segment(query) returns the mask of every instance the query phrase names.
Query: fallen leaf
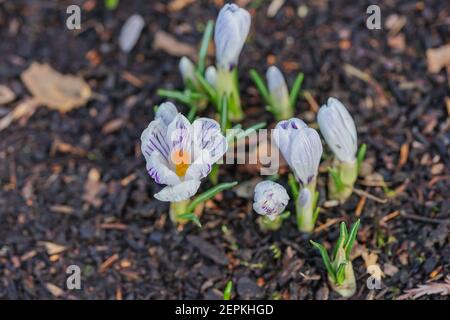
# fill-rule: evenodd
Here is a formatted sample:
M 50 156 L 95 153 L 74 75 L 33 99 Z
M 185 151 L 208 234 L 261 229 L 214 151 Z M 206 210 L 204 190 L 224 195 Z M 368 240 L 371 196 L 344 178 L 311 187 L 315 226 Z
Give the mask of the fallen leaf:
M 411 298 L 416 299 L 425 295 L 439 294 L 443 296 L 446 295 L 450 295 L 450 275 L 447 275 L 445 282 L 436 282 L 424 285 L 418 285 L 417 288 L 405 290 L 405 294 L 398 297 L 397 300 L 405 300 Z
M 14 121 L 20 119 L 24 117 L 29 118 L 36 110 L 39 104 L 37 100 L 28 98 L 24 100 L 23 100 L 11 111 L 0 120 L 0 131 L 4 130 L 6 128 Z
M 21 74 L 22 81 L 38 103 L 59 111 L 64 113 L 85 105 L 91 96 L 92 92 L 88 84 L 80 77 L 73 75 L 62 75 L 47 64 L 41 64 L 33 62 L 30 67 Z
M 153 45 L 154 49 L 162 50 L 173 56 L 181 57 L 184 56 L 188 56 L 195 59 L 196 54 L 196 50 L 194 46 L 178 41 L 175 37 L 164 31 L 158 30 L 155 35 Z
M 130 52 L 134 48 L 140 36 L 145 24 L 144 20 L 140 14 L 134 14 L 127 19 L 120 32 L 119 39 L 119 45 L 122 51 L 126 53 Z
M 177 12 L 181 10 L 187 6 L 195 2 L 195 0 L 172 0 L 168 5 L 168 10 L 171 12 Z
M 106 185 L 100 181 L 100 173 L 97 169 L 93 168 L 88 172 L 88 177 L 85 183 L 84 188 L 83 200 L 89 204 L 97 208 L 101 206 L 103 201 L 99 196 L 100 192 L 106 188 Z
M 439 73 L 442 68 L 450 65 L 450 44 L 448 44 L 437 48 L 435 48 L 427 49 L 426 53 L 428 69 L 428 72 L 433 73 Z
M 285 0 L 272 0 L 267 10 L 267 16 L 271 18 L 274 17 L 281 8 L 285 2 Z
M 49 292 L 55 297 L 59 297 L 63 295 L 64 295 L 64 291 L 62 289 L 51 283 L 46 283 L 46 287 Z
M 6 104 L 14 100 L 16 97 L 15 93 L 9 88 L 8 87 L 4 85 L 0 85 L 0 105 Z
M 123 118 L 117 118 L 108 122 L 103 126 L 102 131 L 103 134 L 109 134 L 114 132 L 118 130 L 124 126 L 126 122 Z
M 46 247 L 45 248 L 47 252 L 47 254 L 51 256 L 52 255 L 59 254 L 67 250 L 67 247 L 54 243 L 45 241 L 41 241 L 37 243 Z

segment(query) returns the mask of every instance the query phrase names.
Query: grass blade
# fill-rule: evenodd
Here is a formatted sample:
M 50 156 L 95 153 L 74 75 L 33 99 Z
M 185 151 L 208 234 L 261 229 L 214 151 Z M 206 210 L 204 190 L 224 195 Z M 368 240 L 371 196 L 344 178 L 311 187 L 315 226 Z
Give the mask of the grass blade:
M 207 23 L 205 30 L 203 34 L 201 43 L 199 51 L 198 70 L 202 75 L 204 74 L 206 63 L 206 58 L 209 44 L 211 40 L 214 26 L 214 22 L 210 19 Z
M 318 249 L 322 257 L 323 262 L 327 272 L 334 281 L 336 281 L 336 277 L 327 252 L 324 246 L 311 240 L 310 239 L 310 243 L 317 249 Z
M 296 104 L 297 99 L 302 85 L 304 79 L 304 75 L 303 73 L 299 73 L 296 78 L 290 92 L 289 101 L 290 107 L 294 109 Z
M 357 234 L 358 229 L 360 224 L 360 219 L 358 219 L 353 225 L 351 229 L 350 233 L 346 242 L 344 245 L 344 247 L 346 255 L 346 259 L 349 259 L 349 256 L 353 247 Z
M 250 76 L 254 82 L 256 86 L 263 98 L 266 104 L 270 105 L 272 104 L 269 91 L 264 82 L 264 81 L 261 76 L 255 69 L 251 69 L 250 72 Z
M 185 213 L 177 215 L 178 218 L 185 219 L 190 221 L 197 225 L 197 226 L 201 228 L 202 226 L 200 221 L 197 216 L 193 213 Z
M 195 75 L 201 86 L 208 96 L 211 102 L 216 106 L 218 106 L 218 99 L 216 91 L 206 80 L 203 76 L 199 71 L 196 71 Z
M 234 182 L 226 183 L 222 183 L 199 195 L 191 202 L 187 208 L 188 213 L 189 212 L 193 212 L 197 205 L 203 202 L 212 198 L 217 194 L 222 191 L 233 187 L 237 185 L 239 183 L 236 181 Z
M 220 124 L 222 132 L 225 133 L 228 127 L 229 122 L 228 121 L 228 102 L 229 100 L 227 96 L 223 96 L 221 97 L 220 108 Z
M 359 149 L 357 155 L 357 167 L 358 173 L 359 173 L 361 166 L 362 162 L 363 163 L 367 149 L 367 145 L 366 144 L 362 144 Z
M 340 263 L 337 269 L 336 274 L 336 282 L 339 286 L 340 285 L 344 282 L 345 278 L 345 267 L 347 264 L 347 262 L 344 262 Z
M 335 261 L 338 250 L 341 246 L 343 247 L 347 238 L 348 234 L 345 222 L 341 222 L 340 227 L 340 234 L 333 251 L 332 259 Z
M 342 192 L 344 188 L 344 185 L 336 169 L 329 167 L 327 168 L 332 178 L 335 185 L 336 189 L 338 192 Z
M 232 280 L 229 280 L 226 285 L 223 292 L 223 300 L 230 300 L 231 298 L 231 294 L 233 286 L 233 284 Z
M 299 187 L 297 182 L 293 174 L 289 174 L 288 179 L 288 184 L 290 188 L 293 195 L 293 199 L 294 198 L 296 202 L 299 195 Z

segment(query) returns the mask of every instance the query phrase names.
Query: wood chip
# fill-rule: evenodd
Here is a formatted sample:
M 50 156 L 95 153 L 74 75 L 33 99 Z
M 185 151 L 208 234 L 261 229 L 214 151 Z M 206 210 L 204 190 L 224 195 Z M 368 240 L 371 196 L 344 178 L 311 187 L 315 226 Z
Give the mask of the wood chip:
M 103 273 L 108 269 L 118 260 L 119 260 L 119 256 L 118 254 L 114 254 L 105 260 L 101 265 L 99 269 L 99 273 Z
M 406 163 L 408 159 L 409 153 L 409 143 L 405 143 L 401 145 L 400 151 L 400 155 L 399 164 L 398 164 L 400 168 L 404 166 Z
M 426 53 L 428 69 L 428 72 L 433 73 L 439 73 L 441 69 L 445 67 L 450 65 L 450 44 L 449 44 L 442 46 L 443 47 L 427 49 Z
M 85 105 L 90 98 L 92 94 L 90 87 L 82 78 L 74 75 L 62 75 L 47 64 L 41 64 L 33 62 L 30 67 L 21 74 L 21 78 L 26 87 L 32 94 L 37 101 L 41 104 L 64 113 Z
M 274 17 L 284 4 L 285 2 L 285 0 L 272 0 L 267 10 L 267 16 L 271 18 Z
M 102 131 L 103 134 L 110 134 L 121 129 L 126 124 L 126 120 L 122 118 L 117 118 L 109 121 L 103 126 Z
M 49 292 L 56 298 L 60 297 L 64 295 L 64 291 L 60 288 L 57 286 L 51 283 L 46 283 L 46 287 Z
M 180 11 L 191 4 L 195 2 L 195 0 L 173 0 L 168 4 L 168 8 L 169 12 L 176 12 Z
M 367 196 L 362 196 L 359 201 L 355 210 L 355 213 L 356 217 L 360 217 L 363 209 L 366 202 Z
M 155 35 L 153 45 L 154 49 L 158 50 L 162 50 L 173 56 L 181 57 L 184 56 L 188 56 L 195 60 L 196 54 L 196 49 L 194 46 L 179 41 L 174 37 L 170 34 L 164 31 L 158 30 Z
M 42 241 L 41 241 L 37 244 L 45 246 L 46 251 L 49 256 L 62 253 L 63 252 L 67 250 L 67 247 L 62 245 L 57 244 L 52 242 Z
M 66 205 L 59 205 L 57 204 L 52 206 L 51 205 L 50 209 L 52 212 L 64 214 L 72 214 L 75 212 L 74 208 L 71 207 Z
M 31 117 L 37 109 L 39 105 L 38 100 L 28 98 L 21 101 L 16 107 L 0 120 L 0 131 L 6 129 L 11 123 L 15 121 L 23 118 L 27 118 Z
M 14 100 L 16 97 L 15 93 L 9 88 L 8 87 L 4 85 L 0 85 L 0 105 L 3 105 L 8 103 Z

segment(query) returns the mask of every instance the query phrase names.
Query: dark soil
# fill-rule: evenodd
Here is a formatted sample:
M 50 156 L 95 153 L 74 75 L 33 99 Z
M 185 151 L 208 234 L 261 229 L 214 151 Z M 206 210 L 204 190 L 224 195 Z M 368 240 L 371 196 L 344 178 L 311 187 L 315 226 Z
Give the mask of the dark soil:
M 161 102 L 156 93 L 157 88 L 180 88 L 182 84 L 178 71 L 178 58 L 151 47 L 156 30 L 163 30 L 192 45 L 198 45 L 205 22 L 216 17 L 220 1 L 199 1 L 178 12 L 168 12 L 166 4 L 152 1 L 123 1 L 116 11 L 105 11 L 102 1 L 83 1 L 82 32 L 68 31 L 65 26 L 66 7 L 74 1 L 0 1 L 0 81 L 18 95 L 14 102 L 0 108 L 2 116 L 29 94 L 19 76 L 33 61 L 46 62 L 60 72 L 80 74 L 88 81 L 96 96 L 87 106 L 64 114 L 42 107 L 29 119 L 17 121 L 0 133 L 0 299 L 43 299 L 60 298 L 83 299 L 220 299 L 227 280 L 233 280 L 233 299 L 339 299 L 338 295 L 328 289 L 325 272 L 319 255 L 296 229 L 294 217 L 284 223 L 281 230 L 271 234 L 259 232 L 250 199 L 238 198 L 232 190 L 208 203 L 201 219 L 202 229 L 190 223 L 178 232 L 168 218 L 168 205 L 151 197 L 159 188 L 146 173 L 144 160 L 140 152 L 140 134 L 153 118 L 153 106 Z M 444 69 L 438 74 L 427 73 L 426 49 L 449 44 L 449 2 L 440 0 L 430 1 L 385 1 L 381 6 L 383 30 L 368 30 L 365 25 L 367 1 L 287 1 L 274 18 L 267 18 L 267 2 L 253 1 L 247 5 L 253 16 L 251 36 L 242 53 L 239 67 L 243 99 L 247 117 L 243 126 L 266 120 L 273 124 L 248 76 L 251 66 L 264 73 L 269 63 L 276 62 L 286 73 L 290 84 L 299 70 L 305 73 L 304 87 L 320 105 L 329 96 L 336 96 L 348 106 L 355 118 L 360 140 L 368 145 L 366 174 L 382 176 L 395 195 L 380 187 L 370 187 L 361 178 L 356 187 L 388 202 L 381 203 L 368 196 L 361 211 L 361 195 L 354 194 L 345 205 L 322 210 L 318 223 L 322 230 L 311 235 L 314 240 L 332 246 L 338 235 L 338 221 L 354 222 L 359 212 L 362 223 L 358 237 L 360 251 L 376 252 L 379 265 L 386 274 L 381 289 L 372 291 L 366 287 L 367 273 L 361 256 L 353 261 L 359 289 L 353 299 L 394 299 L 406 290 L 431 281 L 442 282 L 450 270 L 449 222 L 450 216 L 450 190 L 449 121 L 444 98 L 450 96 L 448 75 Z M 122 24 L 133 12 L 144 16 L 146 26 L 135 48 L 128 56 L 120 52 L 117 41 Z M 243 166 L 221 166 L 221 180 L 245 181 L 258 176 L 254 169 Z M 74 263 L 82 269 L 82 290 L 66 290 L 66 268 Z M 301 97 L 296 114 L 311 124 L 314 120 L 314 104 Z M 389 30 L 383 25 L 392 14 L 406 17 L 406 23 L 398 30 Z M 92 187 L 87 185 L 88 174 L 93 168 L 100 173 L 100 181 Z M 62 253 L 52 254 L 45 241 L 66 247 Z M 359 79 L 348 64 L 370 76 L 370 81 Z M 296 10 L 302 3 L 308 7 L 307 17 L 299 18 Z M 321 205 L 325 202 L 325 171 L 321 176 Z M 117 118 L 119 124 L 111 131 L 104 128 Z M 273 251 L 273 244 L 282 252 L 278 260 Z M 445 299 L 445 296 L 433 295 L 425 299 Z M 402 147 L 407 159 L 400 160 Z M 284 173 L 280 181 L 287 183 Z

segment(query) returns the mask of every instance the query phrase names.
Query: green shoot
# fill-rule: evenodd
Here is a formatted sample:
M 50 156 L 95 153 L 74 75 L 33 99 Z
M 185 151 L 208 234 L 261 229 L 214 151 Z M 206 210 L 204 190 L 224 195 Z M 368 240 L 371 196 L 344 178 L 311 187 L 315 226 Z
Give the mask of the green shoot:
M 291 108 L 295 109 L 296 102 L 304 79 L 304 75 L 303 73 L 299 73 L 296 78 L 292 87 L 291 90 L 289 97 L 289 104 Z
M 187 208 L 188 213 L 189 212 L 193 212 L 195 210 L 196 206 L 203 202 L 204 202 L 212 198 L 216 195 L 224 190 L 229 189 L 237 185 L 238 184 L 237 180 L 236 182 L 222 183 L 208 190 L 194 198 L 190 203 Z
M 229 300 L 231 299 L 231 295 L 233 286 L 233 284 L 232 280 L 229 280 L 226 285 L 223 292 L 223 300 Z
M 364 160 L 367 148 L 367 146 L 366 144 L 362 144 L 359 149 L 357 155 L 357 168 L 359 174 L 361 167 L 361 166 Z
M 207 53 L 209 44 L 211 40 L 214 26 L 214 22 L 211 20 L 209 20 L 204 31 L 199 51 L 198 59 L 198 66 L 197 68 L 201 75 L 202 74 L 203 74 L 205 70 L 206 60 Z

